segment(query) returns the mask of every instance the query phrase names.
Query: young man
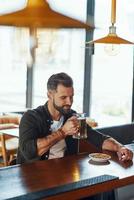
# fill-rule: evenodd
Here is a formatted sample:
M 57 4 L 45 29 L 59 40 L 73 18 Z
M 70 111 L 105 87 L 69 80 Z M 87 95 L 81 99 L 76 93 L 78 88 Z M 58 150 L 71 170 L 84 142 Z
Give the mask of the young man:
M 43 105 L 37 108 L 32 110 L 28 110 L 23 116 L 20 123 L 20 127 L 19 146 L 17 158 L 17 163 L 22 163 L 31 162 L 35 160 L 40 160 L 56 158 L 77 153 L 77 140 L 72 137 L 74 135 L 78 133 L 79 127 L 77 118 L 74 115 L 75 111 L 71 109 L 73 101 L 74 91 L 73 86 L 73 82 L 71 77 L 64 73 L 59 73 L 53 75 L 48 79 L 47 88 L 48 101 Z M 123 161 L 130 160 L 132 159 L 133 155 L 132 151 L 131 151 L 121 144 L 112 138 L 104 135 L 94 130 L 88 126 L 87 128 L 88 136 L 87 140 L 93 144 L 97 147 L 103 149 L 117 152 L 119 159 Z

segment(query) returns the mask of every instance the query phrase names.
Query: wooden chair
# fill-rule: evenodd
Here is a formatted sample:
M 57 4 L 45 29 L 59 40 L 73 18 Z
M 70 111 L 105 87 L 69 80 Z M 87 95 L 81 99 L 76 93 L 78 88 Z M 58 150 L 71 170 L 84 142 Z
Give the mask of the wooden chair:
M 10 162 L 13 160 L 17 153 L 18 145 L 18 138 L 16 137 L 12 137 L 5 134 L 1 134 L 0 137 L 0 154 L 3 160 L 3 165 L 6 166 L 10 165 Z
M 2 164 L 2 166 L 6 166 L 10 165 L 10 163 L 15 157 L 17 153 L 18 145 L 18 138 L 16 137 L 11 136 L 3 133 L 1 132 L 0 137 L 0 155 L 3 161 Z M 0 116 L 0 129 L 1 131 L 3 130 L 8 128 L 9 129 L 14 128 L 19 126 L 20 119 L 19 117 L 11 116 Z

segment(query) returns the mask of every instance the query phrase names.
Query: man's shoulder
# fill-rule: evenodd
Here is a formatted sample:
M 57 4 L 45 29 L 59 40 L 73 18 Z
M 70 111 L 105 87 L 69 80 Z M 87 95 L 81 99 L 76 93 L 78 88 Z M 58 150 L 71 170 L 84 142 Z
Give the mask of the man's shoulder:
M 23 118 L 27 118 L 31 117 L 34 118 L 32 117 L 37 118 L 44 116 L 48 115 L 47 114 L 46 109 L 45 111 L 44 105 L 40 105 L 42 106 L 38 106 L 38 107 L 33 109 L 29 109 L 23 114 Z

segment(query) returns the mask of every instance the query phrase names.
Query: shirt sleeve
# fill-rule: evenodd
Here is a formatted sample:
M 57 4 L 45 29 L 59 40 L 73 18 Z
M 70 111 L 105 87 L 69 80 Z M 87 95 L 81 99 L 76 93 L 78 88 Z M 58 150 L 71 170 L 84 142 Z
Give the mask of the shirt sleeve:
M 20 123 L 19 132 L 19 148 L 21 152 L 21 153 L 26 160 L 29 161 L 35 160 L 39 160 L 39 157 L 37 153 L 37 143 L 38 133 L 39 131 L 37 125 L 37 120 L 36 116 L 31 112 L 33 111 L 27 111 L 23 116 Z
M 87 128 L 87 132 L 88 138 L 87 139 L 90 143 L 94 145 L 98 148 L 101 149 L 102 147 L 102 145 L 104 141 L 105 140 L 109 138 L 110 138 L 110 136 L 102 134 L 102 133 L 94 129 L 92 129 L 89 125 Z

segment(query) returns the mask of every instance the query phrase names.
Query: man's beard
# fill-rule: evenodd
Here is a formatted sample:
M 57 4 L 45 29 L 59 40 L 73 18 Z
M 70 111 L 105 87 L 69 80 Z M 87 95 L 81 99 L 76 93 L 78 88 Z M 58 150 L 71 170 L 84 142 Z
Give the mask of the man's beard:
M 64 107 L 57 106 L 54 101 L 53 99 L 53 104 L 54 108 L 62 114 L 62 115 L 69 114 L 71 111 L 70 106 L 68 109 L 64 109 Z

